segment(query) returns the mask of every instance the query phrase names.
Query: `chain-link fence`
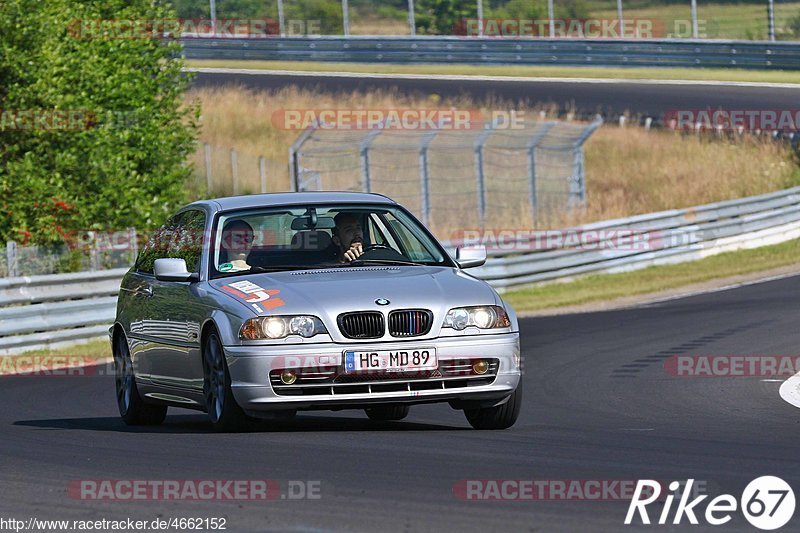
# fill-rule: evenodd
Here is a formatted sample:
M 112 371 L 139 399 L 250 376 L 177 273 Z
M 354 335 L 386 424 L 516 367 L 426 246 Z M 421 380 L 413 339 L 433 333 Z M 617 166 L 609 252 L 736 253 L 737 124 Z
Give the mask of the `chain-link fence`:
M 48 246 L 27 245 L 12 241 L 7 242 L 0 261 L 0 277 L 13 277 L 75 272 L 104 270 L 131 266 L 135 261 L 141 242 L 145 235 L 138 233 L 133 227 L 121 231 L 97 232 L 84 232 L 67 242 Z
M 583 204 L 585 200 L 585 180 L 582 145 L 603 121 L 599 119 L 589 124 L 552 121 L 543 121 L 512 129 L 493 127 L 471 130 L 443 130 L 407 131 L 376 129 L 368 131 L 350 131 L 320 127 L 306 130 L 290 149 L 292 180 L 296 190 L 350 190 L 385 194 L 409 208 L 441 238 L 462 228 L 502 228 L 529 222 L 533 227 L 546 222 L 550 215 Z

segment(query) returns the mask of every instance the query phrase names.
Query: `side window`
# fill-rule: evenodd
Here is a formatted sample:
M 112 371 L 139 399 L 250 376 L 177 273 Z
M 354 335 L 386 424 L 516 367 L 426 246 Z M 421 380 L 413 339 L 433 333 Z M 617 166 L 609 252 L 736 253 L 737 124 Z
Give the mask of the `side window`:
M 180 214 L 171 232 L 167 257 L 184 259 L 189 272 L 199 272 L 200 263 L 203 247 L 203 240 L 206 220 L 205 213 L 199 210 L 191 210 Z
M 170 237 L 180 218 L 184 214 L 180 214 L 172 217 L 162 226 L 153 233 L 147 243 L 139 253 L 135 266 L 136 271 L 144 273 L 152 274 L 155 260 L 161 258 L 168 257 Z

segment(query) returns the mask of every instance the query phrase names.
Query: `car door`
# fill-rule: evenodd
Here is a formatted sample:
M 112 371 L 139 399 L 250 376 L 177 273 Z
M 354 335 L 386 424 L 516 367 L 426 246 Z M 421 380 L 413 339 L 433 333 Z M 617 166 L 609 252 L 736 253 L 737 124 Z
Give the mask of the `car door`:
M 161 336 L 162 349 L 160 366 L 163 370 L 157 381 L 165 385 L 202 392 L 203 382 L 203 373 L 200 349 L 200 328 L 205 318 L 209 315 L 210 309 L 205 296 L 205 291 L 200 289 L 197 282 L 156 281 L 154 289 L 154 299 L 162 315 L 166 320 L 166 325 L 162 325 Z M 172 229 L 167 257 L 184 259 L 189 272 L 200 273 L 202 253 L 204 245 L 206 213 L 196 208 L 181 212 Z
M 131 352 L 138 378 L 149 381 L 162 382 L 166 371 L 164 363 L 165 340 L 170 336 L 164 332 L 170 326 L 161 299 L 155 296 L 161 292 L 160 283 L 154 279 L 154 264 L 156 260 L 167 257 L 169 252 L 169 241 L 170 229 L 177 223 L 177 217 L 172 217 L 166 223 L 153 233 L 147 243 L 140 252 L 129 281 L 123 289 L 128 292 L 128 296 L 132 301 L 130 307 L 130 327 L 129 336 Z

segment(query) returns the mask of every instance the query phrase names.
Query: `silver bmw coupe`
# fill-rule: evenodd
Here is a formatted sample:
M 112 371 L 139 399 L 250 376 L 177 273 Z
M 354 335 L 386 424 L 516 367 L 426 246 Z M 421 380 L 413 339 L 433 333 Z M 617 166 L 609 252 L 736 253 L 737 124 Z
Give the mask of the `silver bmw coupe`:
M 462 411 L 475 429 L 506 429 L 516 422 L 521 405 L 519 326 L 514 312 L 488 284 L 464 272 L 486 261 L 486 248 L 457 248 L 454 259 L 410 212 L 385 196 L 364 193 L 304 192 L 231 197 L 197 202 L 184 207 L 152 235 L 121 284 L 115 322 L 110 332 L 115 362 L 117 403 L 123 420 L 129 424 L 160 424 L 171 406 L 207 411 L 213 427 L 226 432 L 248 428 L 254 419 L 289 418 L 299 410 L 363 409 L 371 420 L 401 420 L 414 404 L 444 402 Z

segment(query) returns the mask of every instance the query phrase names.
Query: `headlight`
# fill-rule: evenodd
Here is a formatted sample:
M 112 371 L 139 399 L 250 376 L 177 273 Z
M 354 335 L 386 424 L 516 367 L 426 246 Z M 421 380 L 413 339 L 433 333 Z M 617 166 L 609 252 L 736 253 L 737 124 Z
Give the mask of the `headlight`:
M 469 326 L 475 326 L 481 329 L 506 328 L 510 326 L 510 321 L 504 308 L 499 306 L 477 306 L 475 307 L 468 307 L 451 309 L 447 314 L 444 321 L 443 327 L 452 328 L 458 330 L 462 330 Z
M 240 329 L 240 338 L 244 340 L 279 339 L 292 335 L 298 335 L 305 338 L 310 338 L 317 334 L 328 332 L 318 317 L 305 315 L 297 315 L 295 316 L 276 316 L 253 318 L 246 321 Z

